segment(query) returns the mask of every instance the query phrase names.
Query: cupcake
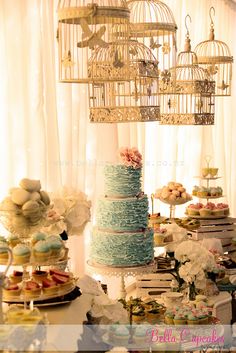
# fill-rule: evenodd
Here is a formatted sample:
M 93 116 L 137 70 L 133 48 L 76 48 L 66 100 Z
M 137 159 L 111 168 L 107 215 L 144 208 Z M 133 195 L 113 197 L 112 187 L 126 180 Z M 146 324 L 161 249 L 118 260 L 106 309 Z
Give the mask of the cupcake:
M 38 282 L 42 282 L 42 280 L 47 278 L 48 276 L 48 272 L 46 271 L 40 270 L 36 270 L 32 272 L 32 276 L 34 280 Z
M 175 315 L 173 311 L 172 310 L 168 310 L 165 312 L 164 319 L 165 323 L 168 325 L 172 325 L 174 324 L 174 320 L 173 320 Z
M 173 319 L 174 325 L 185 325 L 187 321 L 184 314 L 179 311 L 179 312 L 176 313 Z
M 47 241 L 43 240 L 40 240 L 35 244 L 33 248 L 34 260 L 37 262 L 46 262 L 50 259 L 51 253 L 51 249 L 50 245 Z
M 115 324 L 109 325 L 109 340 L 113 341 L 114 340 L 114 336 L 115 332 L 119 326 L 118 325 L 116 322 Z
M 58 292 L 58 287 L 56 282 L 50 279 L 43 279 L 42 282 L 42 289 L 44 294 L 47 295 L 56 295 Z
M 212 216 L 213 212 L 213 209 L 214 211 L 216 207 L 214 203 L 210 202 L 208 202 L 200 211 L 200 213 L 201 217 L 205 217 Z
M 187 214 L 190 216 L 199 216 L 200 212 L 201 208 L 202 210 L 203 204 L 201 203 L 197 203 L 195 204 L 190 204 L 187 208 Z
M 31 252 L 30 247 L 24 244 L 17 244 L 13 249 L 13 262 L 18 265 L 21 265 L 29 263 L 30 261 Z
M 9 255 L 9 250 L 8 246 L 6 242 L 2 241 L 1 243 L 0 241 L 0 264 L 7 264 Z
M 63 245 L 62 241 L 58 239 L 54 239 L 50 240 L 46 239 L 46 240 L 49 245 L 51 249 L 51 256 L 54 257 L 59 257 L 61 255 L 61 251 L 63 247 Z
M 217 209 L 221 209 L 223 212 L 224 216 L 228 216 L 229 214 L 229 208 L 228 204 L 220 203 L 219 203 L 216 205 Z
M 114 334 L 114 340 L 116 344 L 127 345 L 129 340 L 130 334 L 129 329 L 122 325 L 117 328 Z
M 187 324 L 190 325 L 197 325 L 199 324 L 199 320 L 197 316 L 196 316 L 193 312 L 189 314 L 187 318 Z
M 200 325 L 208 325 L 209 320 L 208 319 L 208 315 L 207 313 L 203 311 L 199 311 L 197 315 L 199 322 Z
M 45 240 L 46 239 L 46 235 L 44 233 L 38 232 L 39 233 L 34 233 L 31 238 L 31 244 L 33 245 L 37 243 L 37 242 L 41 240 Z
M 204 187 L 200 187 L 197 193 L 197 197 L 205 198 L 210 195 L 207 194 L 209 194 L 209 190 L 206 190 L 208 189 Z
M 147 344 L 147 328 L 145 324 L 145 326 L 141 325 L 137 325 L 135 328 L 134 336 L 133 337 L 136 344 L 142 346 L 146 344 Z
M 3 288 L 3 295 L 4 299 L 10 299 L 14 297 L 18 297 L 20 295 L 21 291 L 21 289 L 18 284 L 11 284 L 9 285 L 5 288 Z
M 62 276 L 54 274 L 52 274 L 51 277 L 54 282 L 58 285 L 58 286 L 59 291 L 60 289 L 67 290 L 72 289 L 73 283 L 73 278 L 69 277 Z
M 14 247 L 21 242 L 20 241 L 20 240 L 18 236 L 14 234 L 10 234 L 7 239 L 7 243 L 8 241 L 9 246 L 13 248 Z
M 21 282 L 23 277 L 23 273 L 22 271 L 18 271 L 14 270 L 12 274 L 9 276 L 9 280 L 10 278 L 11 283 L 16 284 Z
M 192 194 L 193 196 L 197 196 L 197 194 L 200 188 L 199 186 L 194 186 L 193 191 L 192 189 Z
M 36 282 L 31 280 L 26 282 L 25 282 L 24 286 L 22 290 L 23 294 L 28 298 L 35 298 L 39 296 L 40 296 L 41 292 L 41 286 Z
M 167 231 L 165 228 L 163 228 L 158 230 L 154 230 L 154 242 L 156 246 L 158 246 L 163 245 L 164 241 Z
M 134 308 L 132 313 L 132 317 L 134 322 L 138 322 L 144 320 L 145 316 L 145 312 L 143 308 L 138 306 Z
M 163 312 L 163 306 L 159 304 L 155 301 L 153 301 L 146 304 L 149 304 L 149 307 L 146 307 L 145 313 L 146 311 L 147 318 L 154 319 L 158 318 Z

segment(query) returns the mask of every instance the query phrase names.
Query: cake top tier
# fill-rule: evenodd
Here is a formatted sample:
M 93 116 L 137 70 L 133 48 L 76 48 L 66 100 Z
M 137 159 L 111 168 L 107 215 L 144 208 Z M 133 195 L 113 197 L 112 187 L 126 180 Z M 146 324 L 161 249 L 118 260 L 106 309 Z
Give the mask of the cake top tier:
M 134 196 L 138 195 L 141 191 L 141 168 L 135 169 L 131 167 L 127 167 L 123 165 L 108 165 L 104 167 L 105 181 L 105 195 L 109 197 L 115 197 L 122 198 Z
M 140 194 L 141 190 L 141 177 L 142 157 L 136 148 L 121 148 L 119 151 L 119 155 L 120 163 L 116 165 L 106 165 L 104 169 L 105 181 L 105 195 L 109 197 L 114 197 L 121 198 L 132 197 Z

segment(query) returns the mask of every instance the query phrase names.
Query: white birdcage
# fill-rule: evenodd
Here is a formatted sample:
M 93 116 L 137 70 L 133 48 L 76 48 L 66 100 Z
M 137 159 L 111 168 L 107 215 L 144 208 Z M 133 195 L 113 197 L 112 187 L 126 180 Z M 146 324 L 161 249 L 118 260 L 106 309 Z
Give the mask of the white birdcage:
M 150 48 L 157 59 L 159 63 L 159 68 L 161 72 L 165 71 L 176 65 L 176 54 L 177 50 L 176 41 L 176 36 L 177 26 L 172 12 L 167 5 L 159 0 L 128 0 L 127 3 L 130 10 L 130 21 L 132 25 L 131 36 L 144 44 Z
M 69 82 L 84 83 L 88 82 L 87 71 L 87 62 L 95 48 L 102 47 L 107 47 L 109 42 L 113 41 L 113 27 L 129 23 L 130 12 L 128 8 L 125 0 L 59 0 L 58 7 L 58 30 L 57 34 L 59 53 L 59 78 L 60 82 Z
M 186 22 L 187 18 L 191 19 L 189 15 L 187 15 L 185 21 L 187 32 L 184 51 L 178 55 L 177 66 L 176 66 L 165 72 L 161 79 L 163 84 L 162 88 L 165 92 L 165 94 L 161 96 L 161 119 L 160 124 L 165 125 L 214 125 L 214 112 L 215 100 L 214 96 L 215 90 L 215 82 L 210 80 L 209 76 L 206 71 L 198 66 L 197 61 L 197 57 L 195 53 L 191 51 L 191 47 L 188 28 Z
M 134 122 L 155 121 L 160 120 L 160 109 L 158 101 L 158 63 L 151 50 L 141 43 L 134 40 L 117 40 L 105 48 L 97 48 L 90 59 L 88 65 L 88 76 L 94 80 L 89 83 L 90 122 L 110 123 L 123 122 Z
M 211 25 L 209 39 L 198 44 L 195 49 L 198 59 L 198 64 L 205 69 L 206 69 L 211 79 L 216 81 L 216 85 L 215 96 L 231 96 L 232 70 L 233 58 L 230 53 L 230 51 L 226 43 L 219 40 L 215 40 L 214 25 L 212 18 L 212 12 L 216 13 L 215 12 L 215 8 L 211 7 L 209 12 L 211 20 Z

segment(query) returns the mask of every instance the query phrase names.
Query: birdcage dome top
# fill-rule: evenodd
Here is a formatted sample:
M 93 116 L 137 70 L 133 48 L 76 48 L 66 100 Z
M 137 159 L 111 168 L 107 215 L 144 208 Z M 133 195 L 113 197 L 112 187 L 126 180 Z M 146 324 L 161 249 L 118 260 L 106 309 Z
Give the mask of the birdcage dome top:
M 225 42 L 218 40 L 207 40 L 202 42 L 201 42 L 196 46 L 195 51 L 198 57 L 198 62 L 201 63 L 220 63 L 233 62 L 233 58 L 231 55 L 229 48 Z
M 136 36 L 150 36 L 163 34 L 163 31 L 167 33 L 176 32 L 177 28 L 173 14 L 169 7 L 164 3 L 159 0 L 128 0 L 127 3 L 130 10 L 130 20 L 135 26 Z
M 170 70 L 177 81 L 202 81 L 210 79 L 206 71 L 202 68 L 195 64 L 194 65 L 178 66 L 175 67 L 171 69 Z
M 89 21 L 89 23 L 105 23 L 115 21 L 116 18 L 130 18 L 130 12 L 127 5 L 125 0 L 59 0 L 57 11 L 58 13 L 58 20 L 61 22 L 71 23 L 75 24 L 79 24 L 81 18 L 87 18 Z
M 135 40 L 117 40 L 117 41 L 110 43 L 108 47 L 98 47 L 93 54 L 89 60 L 89 62 L 95 61 L 98 62 L 111 62 L 113 63 L 115 59 L 120 58 L 118 59 L 124 62 L 134 61 L 138 61 L 151 62 L 158 63 L 156 58 L 148 47 L 141 43 Z
M 141 76 L 158 78 L 158 62 L 150 49 L 143 44 L 134 40 L 118 40 L 115 42 L 111 42 L 107 48 L 100 47 L 96 49 L 90 58 L 88 64 L 89 77 L 92 79 L 98 79 L 103 81 L 110 80 L 131 80 Z

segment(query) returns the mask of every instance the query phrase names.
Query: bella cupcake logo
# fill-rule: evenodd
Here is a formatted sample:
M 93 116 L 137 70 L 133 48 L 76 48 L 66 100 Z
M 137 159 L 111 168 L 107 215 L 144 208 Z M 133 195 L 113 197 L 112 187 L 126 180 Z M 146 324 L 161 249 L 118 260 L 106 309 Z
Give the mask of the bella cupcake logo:
M 146 343 L 151 344 L 155 344 L 158 351 L 158 344 L 161 348 L 165 343 L 166 350 L 170 350 L 173 348 L 173 344 L 178 345 L 190 344 L 192 348 L 197 348 L 205 346 L 209 347 L 217 345 L 223 346 L 225 342 L 224 336 L 219 333 L 215 327 L 204 326 L 201 330 L 198 328 L 192 328 L 185 326 L 181 326 L 178 328 L 167 328 L 155 326 L 154 327 L 148 328 L 146 332 Z

